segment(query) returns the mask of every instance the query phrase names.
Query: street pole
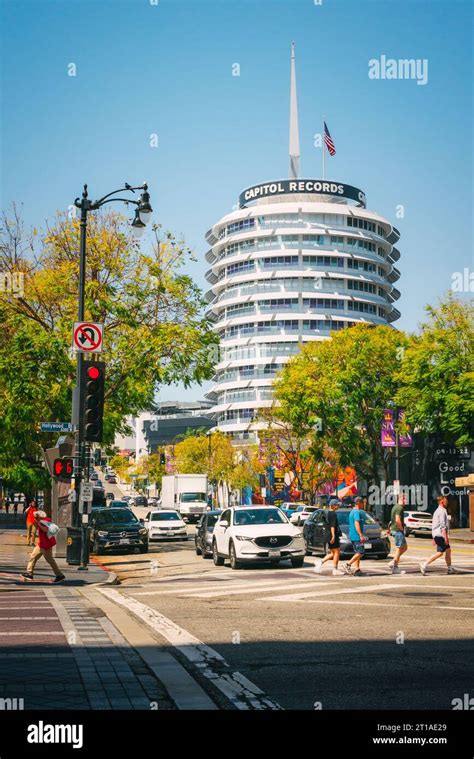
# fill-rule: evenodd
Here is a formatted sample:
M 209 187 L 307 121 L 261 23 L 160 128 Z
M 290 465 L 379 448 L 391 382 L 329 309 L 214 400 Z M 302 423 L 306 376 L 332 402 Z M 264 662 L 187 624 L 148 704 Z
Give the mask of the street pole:
M 82 529 L 81 540 L 81 557 L 79 569 L 83 571 L 88 570 L 88 553 L 87 524 L 84 520 L 84 514 L 79 513 L 81 482 L 89 483 L 89 463 L 85 448 L 84 437 L 84 421 L 83 414 L 79 413 L 77 429 L 77 446 L 78 460 L 77 475 L 75 481 L 76 498 L 74 503 L 75 513 L 73 521 L 74 526 Z M 78 321 L 83 323 L 85 312 L 86 252 L 87 216 L 90 205 L 88 198 L 87 185 L 84 185 L 81 204 L 80 237 L 80 259 L 79 282 L 78 313 Z M 82 408 L 81 367 L 83 359 L 82 351 L 77 351 L 77 367 L 76 384 L 78 395 L 78 404 L 80 411 Z

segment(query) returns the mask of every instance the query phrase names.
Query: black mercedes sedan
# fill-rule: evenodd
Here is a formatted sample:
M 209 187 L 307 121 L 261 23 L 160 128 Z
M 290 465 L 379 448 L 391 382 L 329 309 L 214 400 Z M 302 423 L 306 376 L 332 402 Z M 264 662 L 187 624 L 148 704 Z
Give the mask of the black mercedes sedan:
M 148 532 L 129 508 L 104 508 L 92 512 L 88 530 L 90 551 L 96 554 L 103 554 L 105 551 L 118 548 L 132 550 L 138 548 L 142 554 L 148 552 Z

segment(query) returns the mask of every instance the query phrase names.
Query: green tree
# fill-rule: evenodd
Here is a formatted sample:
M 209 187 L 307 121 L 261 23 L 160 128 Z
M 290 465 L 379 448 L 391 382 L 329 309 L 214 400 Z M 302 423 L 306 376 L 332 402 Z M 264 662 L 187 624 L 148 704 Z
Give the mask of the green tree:
M 103 358 L 106 362 L 106 401 L 104 427 L 104 445 L 111 444 L 117 432 L 127 433 L 126 417 L 148 408 L 161 385 L 179 381 L 187 385 L 207 379 L 212 375 L 217 338 L 204 314 L 206 304 L 199 289 L 184 271 L 192 257 L 185 244 L 156 226 L 149 249 L 142 251 L 123 217 L 115 213 L 92 214 L 89 220 L 85 312 L 85 319 L 104 323 L 105 332 Z M 54 438 L 38 432 L 41 420 L 62 421 L 70 418 L 72 388 L 75 383 L 75 361 L 70 350 L 73 322 L 76 318 L 79 274 L 79 222 L 60 213 L 54 224 L 41 239 L 36 232 L 28 233 L 15 209 L 12 217 L 5 214 L 0 232 L 0 271 L 24 272 L 24 293 L 0 292 L 0 401 L 2 408 L 0 424 L 0 472 L 14 465 L 20 457 L 28 466 L 36 466 L 42 449 L 54 444 Z
M 472 445 L 474 441 L 474 303 L 460 300 L 448 295 L 437 307 L 427 306 L 428 321 L 422 324 L 420 334 L 410 337 L 397 377 L 400 387 L 396 397 L 398 404 L 405 408 L 407 421 L 417 430 L 424 433 L 440 433 L 446 441 L 458 446 Z
M 398 382 L 394 377 L 395 369 L 400 362 L 407 339 L 404 334 L 389 327 L 360 324 L 333 334 L 332 340 L 307 342 L 299 354 L 289 361 L 275 382 L 275 397 L 280 406 L 280 415 L 299 435 L 311 433 L 313 454 L 316 458 L 321 454 L 321 441 L 332 451 L 342 467 L 354 466 L 359 476 L 371 482 L 379 482 L 382 476 L 388 481 L 388 461 L 381 444 L 380 434 L 383 411 L 388 401 L 394 398 L 398 388 Z M 310 432 L 311 425 L 316 429 Z

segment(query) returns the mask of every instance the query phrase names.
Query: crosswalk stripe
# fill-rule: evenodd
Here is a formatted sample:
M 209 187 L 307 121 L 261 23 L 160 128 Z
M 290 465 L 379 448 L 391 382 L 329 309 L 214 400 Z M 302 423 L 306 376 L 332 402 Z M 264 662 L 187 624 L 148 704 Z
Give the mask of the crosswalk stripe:
M 212 598 L 221 596 L 236 595 L 249 595 L 269 591 L 275 591 L 288 588 L 288 583 L 280 583 L 249 583 L 244 586 L 223 589 L 211 591 L 185 593 L 186 597 L 199 598 Z M 332 585 L 334 581 L 314 580 L 303 581 L 305 587 L 317 585 L 318 586 Z
M 133 596 L 173 595 L 195 595 L 199 597 L 208 597 L 239 593 L 239 589 L 248 589 L 255 593 L 259 589 L 264 590 L 272 586 L 285 588 L 290 587 L 296 583 L 290 584 L 284 581 L 268 580 L 264 580 L 258 581 L 249 579 L 244 583 L 236 582 L 226 583 L 224 588 L 220 582 L 219 584 L 207 582 L 207 583 L 188 587 L 182 586 L 164 590 L 158 590 L 133 593 Z M 312 582 L 309 580 L 302 580 L 303 583 Z M 325 582 L 318 581 L 320 584 Z
M 425 604 L 395 603 L 390 598 L 390 603 L 369 602 L 361 601 L 338 601 L 340 600 L 331 601 L 331 604 L 342 605 L 370 606 L 396 608 L 415 608 L 420 609 L 429 608 L 449 610 L 455 610 L 474 611 L 474 607 L 451 606 L 446 604 Z M 305 603 L 322 604 L 327 604 L 327 600 L 309 599 Z
M 368 586 L 337 589 L 304 593 L 298 593 L 286 594 L 278 596 L 271 596 L 266 598 L 260 599 L 264 601 L 268 600 L 279 601 L 297 601 L 318 596 L 329 596 L 343 594 L 369 593 L 378 590 L 393 589 L 407 587 L 406 583 L 385 583 L 381 584 Z M 419 587 L 419 585 L 414 586 L 407 586 L 410 587 Z

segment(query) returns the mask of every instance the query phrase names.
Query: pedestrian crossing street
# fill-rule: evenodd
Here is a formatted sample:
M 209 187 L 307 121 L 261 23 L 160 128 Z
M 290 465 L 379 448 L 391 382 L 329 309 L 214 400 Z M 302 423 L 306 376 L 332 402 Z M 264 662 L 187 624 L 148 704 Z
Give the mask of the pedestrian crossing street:
M 325 564 L 322 575 L 315 572 L 316 557 L 306 557 L 304 569 L 293 569 L 282 564 L 278 569 L 264 567 L 250 568 L 234 571 L 227 567 L 219 569 L 203 561 L 195 565 L 195 571 L 161 577 L 159 567 L 157 578 L 139 586 L 128 585 L 122 586 L 122 591 L 146 603 L 159 603 L 160 598 L 164 600 L 177 597 L 206 601 L 253 596 L 253 601 L 266 603 L 347 604 L 393 606 L 410 606 L 410 596 L 417 596 L 413 599 L 417 606 L 422 602 L 428 606 L 474 611 L 474 564 L 471 548 L 458 555 L 453 563 L 457 571 L 455 575 L 447 575 L 445 561 L 440 559 L 425 577 L 419 572 L 419 562 L 426 559 L 427 553 L 412 554 L 401 566 L 405 574 L 393 575 L 385 562 L 366 560 L 361 563 L 363 577 L 332 576 L 332 564 Z M 449 593 L 449 604 L 445 599 Z

